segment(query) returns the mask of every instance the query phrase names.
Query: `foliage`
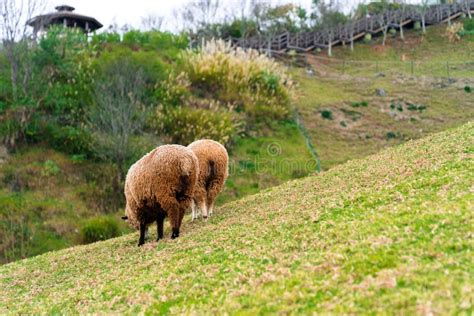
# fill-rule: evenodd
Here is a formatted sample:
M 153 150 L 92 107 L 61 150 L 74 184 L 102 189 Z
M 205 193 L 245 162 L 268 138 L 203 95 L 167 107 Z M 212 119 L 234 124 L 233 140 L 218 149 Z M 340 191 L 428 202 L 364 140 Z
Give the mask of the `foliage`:
M 460 34 L 463 30 L 463 24 L 458 22 L 457 22 L 450 25 L 446 28 L 446 35 L 450 43 L 451 42 L 456 42 L 462 39 Z
M 172 143 L 176 143 L 186 145 L 198 139 L 208 138 L 228 145 L 234 137 L 238 135 L 238 124 L 234 123 L 231 113 L 216 109 L 212 110 L 189 108 L 191 107 L 182 107 L 178 106 L 167 109 L 159 109 L 155 118 L 154 126 L 157 130 L 162 132 L 170 137 Z
M 84 223 L 80 231 L 81 239 L 83 243 L 92 243 L 97 241 L 104 240 L 119 236 L 120 232 L 119 226 L 116 219 L 110 216 L 101 216 L 99 217 L 95 217 L 88 220 Z
M 94 52 L 89 49 L 87 38 L 80 30 L 58 27 L 52 27 L 40 41 L 38 47 L 34 52 L 33 61 L 36 68 L 36 72 L 41 78 L 42 82 L 38 88 L 43 90 L 43 97 L 39 99 L 43 106 L 43 110 L 63 124 L 76 124 L 81 121 L 84 117 L 85 110 L 91 99 L 90 91 L 94 83 L 94 73 L 91 67 L 91 56 Z
M 83 127 L 67 126 L 61 126 L 52 122 L 47 124 L 41 136 L 47 141 L 49 145 L 53 148 L 69 154 L 84 155 L 92 158 L 93 151 L 91 142 L 92 140 L 91 134 Z
M 469 19 L 467 18 L 463 20 L 463 27 L 464 31 L 469 32 L 473 32 L 474 30 L 474 19 Z
M 321 117 L 325 119 L 332 120 L 333 118 L 332 111 L 327 109 L 323 110 L 321 110 L 320 113 L 321 113 Z
M 131 140 L 132 136 L 143 131 L 145 113 L 145 109 L 143 104 L 144 90 L 142 70 L 132 63 L 127 59 L 116 61 L 106 66 L 102 75 L 95 88 L 95 94 L 96 104 L 93 106 L 88 114 L 88 128 L 92 136 L 92 146 L 94 151 L 97 156 L 114 163 L 118 170 L 118 181 L 120 182 L 124 176 L 128 162 L 135 157 Z
M 255 121 L 263 121 L 285 119 L 289 114 L 289 101 L 291 86 L 291 81 L 282 67 L 264 55 L 252 50 L 243 50 L 239 48 L 234 48 L 222 41 L 210 41 L 197 52 L 189 51 L 183 56 L 184 70 L 191 84 L 191 88 L 195 94 L 214 99 L 220 100 L 233 106 L 236 110 L 244 112 L 248 119 Z
M 356 108 L 361 107 L 366 107 L 368 106 L 368 102 L 366 101 L 362 101 L 358 102 L 353 102 L 352 101 L 351 106 Z

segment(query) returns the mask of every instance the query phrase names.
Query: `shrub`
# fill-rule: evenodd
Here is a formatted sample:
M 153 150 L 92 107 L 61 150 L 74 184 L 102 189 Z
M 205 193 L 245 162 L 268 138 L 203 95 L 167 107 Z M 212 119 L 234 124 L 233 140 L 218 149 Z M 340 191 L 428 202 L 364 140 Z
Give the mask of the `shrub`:
M 80 231 L 81 241 L 84 243 L 90 243 L 102 240 L 104 240 L 119 236 L 120 232 L 119 226 L 116 220 L 109 216 L 100 216 L 102 217 L 97 217 L 87 220 L 83 225 Z
M 329 110 L 324 110 L 320 111 L 322 118 L 326 119 L 331 120 L 333 119 L 332 112 Z
M 465 19 L 463 22 L 463 27 L 465 31 L 469 32 L 473 32 L 474 30 L 474 19 Z
M 386 133 L 386 137 L 388 140 L 397 138 L 397 134 L 394 132 L 390 131 Z
M 465 85 L 464 90 L 466 93 L 471 93 L 472 92 L 472 88 L 470 86 L 466 86 Z
M 458 22 L 452 24 L 446 28 L 446 35 L 448 38 L 449 42 L 455 42 L 460 40 L 461 39 L 461 35 L 460 34 L 463 30 L 463 24 Z
M 90 156 L 92 152 L 91 143 L 92 138 L 86 129 L 73 126 L 61 126 L 52 122 L 47 124 L 43 134 L 43 139 L 53 148 L 68 154 Z
M 49 160 L 49 159 L 44 162 L 41 172 L 42 176 L 43 176 L 47 177 L 56 175 L 61 172 L 61 170 L 59 166 L 52 160 Z
M 177 75 L 171 73 L 166 81 L 156 86 L 155 95 L 158 100 L 164 104 L 168 105 L 177 106 L 182 105 L 191 95 L 189 88 L 191 84 L 185 72 Z
M 254 50 L 244 50 L 240 48 L 234 48 L 229 44 L 222 41 L 210 41 L 198 51 L 189 51 L 183 55 L 183 68 L 188 77 L 191 84 L 191 88 L 198 96 L 220 100 L 224 103 L 236 104 L 238 108 L 243 109 L 248 117 L 257 121 L 267 121 L 283 119 L 289 117 L 289 96 L 292 84 L 285 70 L 273 60 Z
M 159 131 L 170 137 L 173 143 L 177 143 L 186 145 L 198 139 L 205 138 L 209 138 L 227 145 L 238 132 L 239 124 L 233 122 L 232 113 L 223 111 L 215 111 L 203 109 L 198 109 L 187 107 L 175 107 L 167 109 L 159 109 L 152 125 Z
M 412 111 L 419 111 L 420 113 L 427 109 L 427 106 L 423 104 L 417 104 L 407 103 L 407 110 Z
M 368 102 L 366 101 L 363 101 L 359 102 L 353 102 L 352 101 L 351 106 L 356 108 L 359 107 L 366 107 L 368 106 Z
M 369 33 L 367 33 L 364 37 L 364 42 L 366 43 L 370 43 L 372 39 L 372 35 Z

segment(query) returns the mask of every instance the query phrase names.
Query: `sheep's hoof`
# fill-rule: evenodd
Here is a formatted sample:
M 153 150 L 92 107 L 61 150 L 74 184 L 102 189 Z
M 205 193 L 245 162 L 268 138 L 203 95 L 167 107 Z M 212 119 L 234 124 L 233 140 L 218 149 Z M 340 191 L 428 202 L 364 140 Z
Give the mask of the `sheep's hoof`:
M 179 229 L 173 229 L 172 236 L 171 234 L 171 239 L 174 239 L 179 237 Z

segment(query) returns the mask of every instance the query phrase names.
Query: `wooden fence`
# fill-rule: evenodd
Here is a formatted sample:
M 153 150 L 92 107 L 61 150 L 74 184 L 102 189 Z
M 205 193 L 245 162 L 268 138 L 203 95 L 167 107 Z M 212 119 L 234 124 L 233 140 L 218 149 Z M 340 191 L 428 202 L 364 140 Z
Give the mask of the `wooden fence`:
M 330 50 L 333 46 L 344 43 L 350 43 L 369 34 L 374 35 L 385 31 L 389 28 L 401 28 L 411 23 L 425 21 L 426 25 L 438 24 L 448 22 L 464 14 L 468 14 L 474 11 L 474 0 L 460 0 L 451 4 L 441 4 L 429 6 L 424 10 L 418 9 L 412 6 L 407 6 L 402 9 L 384 12 L 384 13 L 364 18 L 334 27 L 316 31 L 296 33 L 294 34 L 287 32 L 273 36 L 256 36 L 248 38 L 226 38 L 225 40 L 230 41 L 233 45 L 244 48 L 282 52 L 289 50 L 301 51 L 310 51 L 317 48 Z
M 397 74 L 403 74 L 409 76 L 423 76 L 451 78 L 474 78 L 474 60 L 468 61 L 380 61 L 358 60 L 346 60 L 322 57 L 311 55 L 309 59 L 305 54 L 305 57 L 301 56 L 294 58 L 294 62 L 293 66 L 297 66 L 304 67 L 313 71 L 324 70 L 329 67 L 332 73 L 337 72 L 341 74 L 358 75 L 362 76 L 373 75 L 383 76 Z

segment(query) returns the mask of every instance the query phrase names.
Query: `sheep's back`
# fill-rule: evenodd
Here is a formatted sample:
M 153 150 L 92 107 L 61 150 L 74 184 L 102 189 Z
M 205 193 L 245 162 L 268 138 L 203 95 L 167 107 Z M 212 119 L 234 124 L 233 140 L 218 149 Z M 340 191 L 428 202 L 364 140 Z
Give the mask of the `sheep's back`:
M 212 140 L 206 139 L 202 139 L 204 140 L 199 140 L 192 143 L 188 146 L 195 154 L 198 160 L 199 165 L 199 169 L 198 182 L 202 184 L 205 183 L 210 175 L 211 169 L 211 164 L 215 171 L 217 176 L 221 180 L 227 179 L 228 175 L 228 160 L 229 160 L 227 151 L 224 146 L 217 142 Z
M 186 195 L 191 195 L 197 180 L 198 168 L 198 164 L 197 159 L 193 152 L 184 146 L 176 145 L 164 145 L 156 148 L 131 166 L 127 175 L 126 182 L 128 189 L 138 204 L 144 200 L 160 202 L 162 200 L 172 198 L 175 196 L 177 190 L 183 190 Z M 183 177 L 190 183 L 183 188 Z

